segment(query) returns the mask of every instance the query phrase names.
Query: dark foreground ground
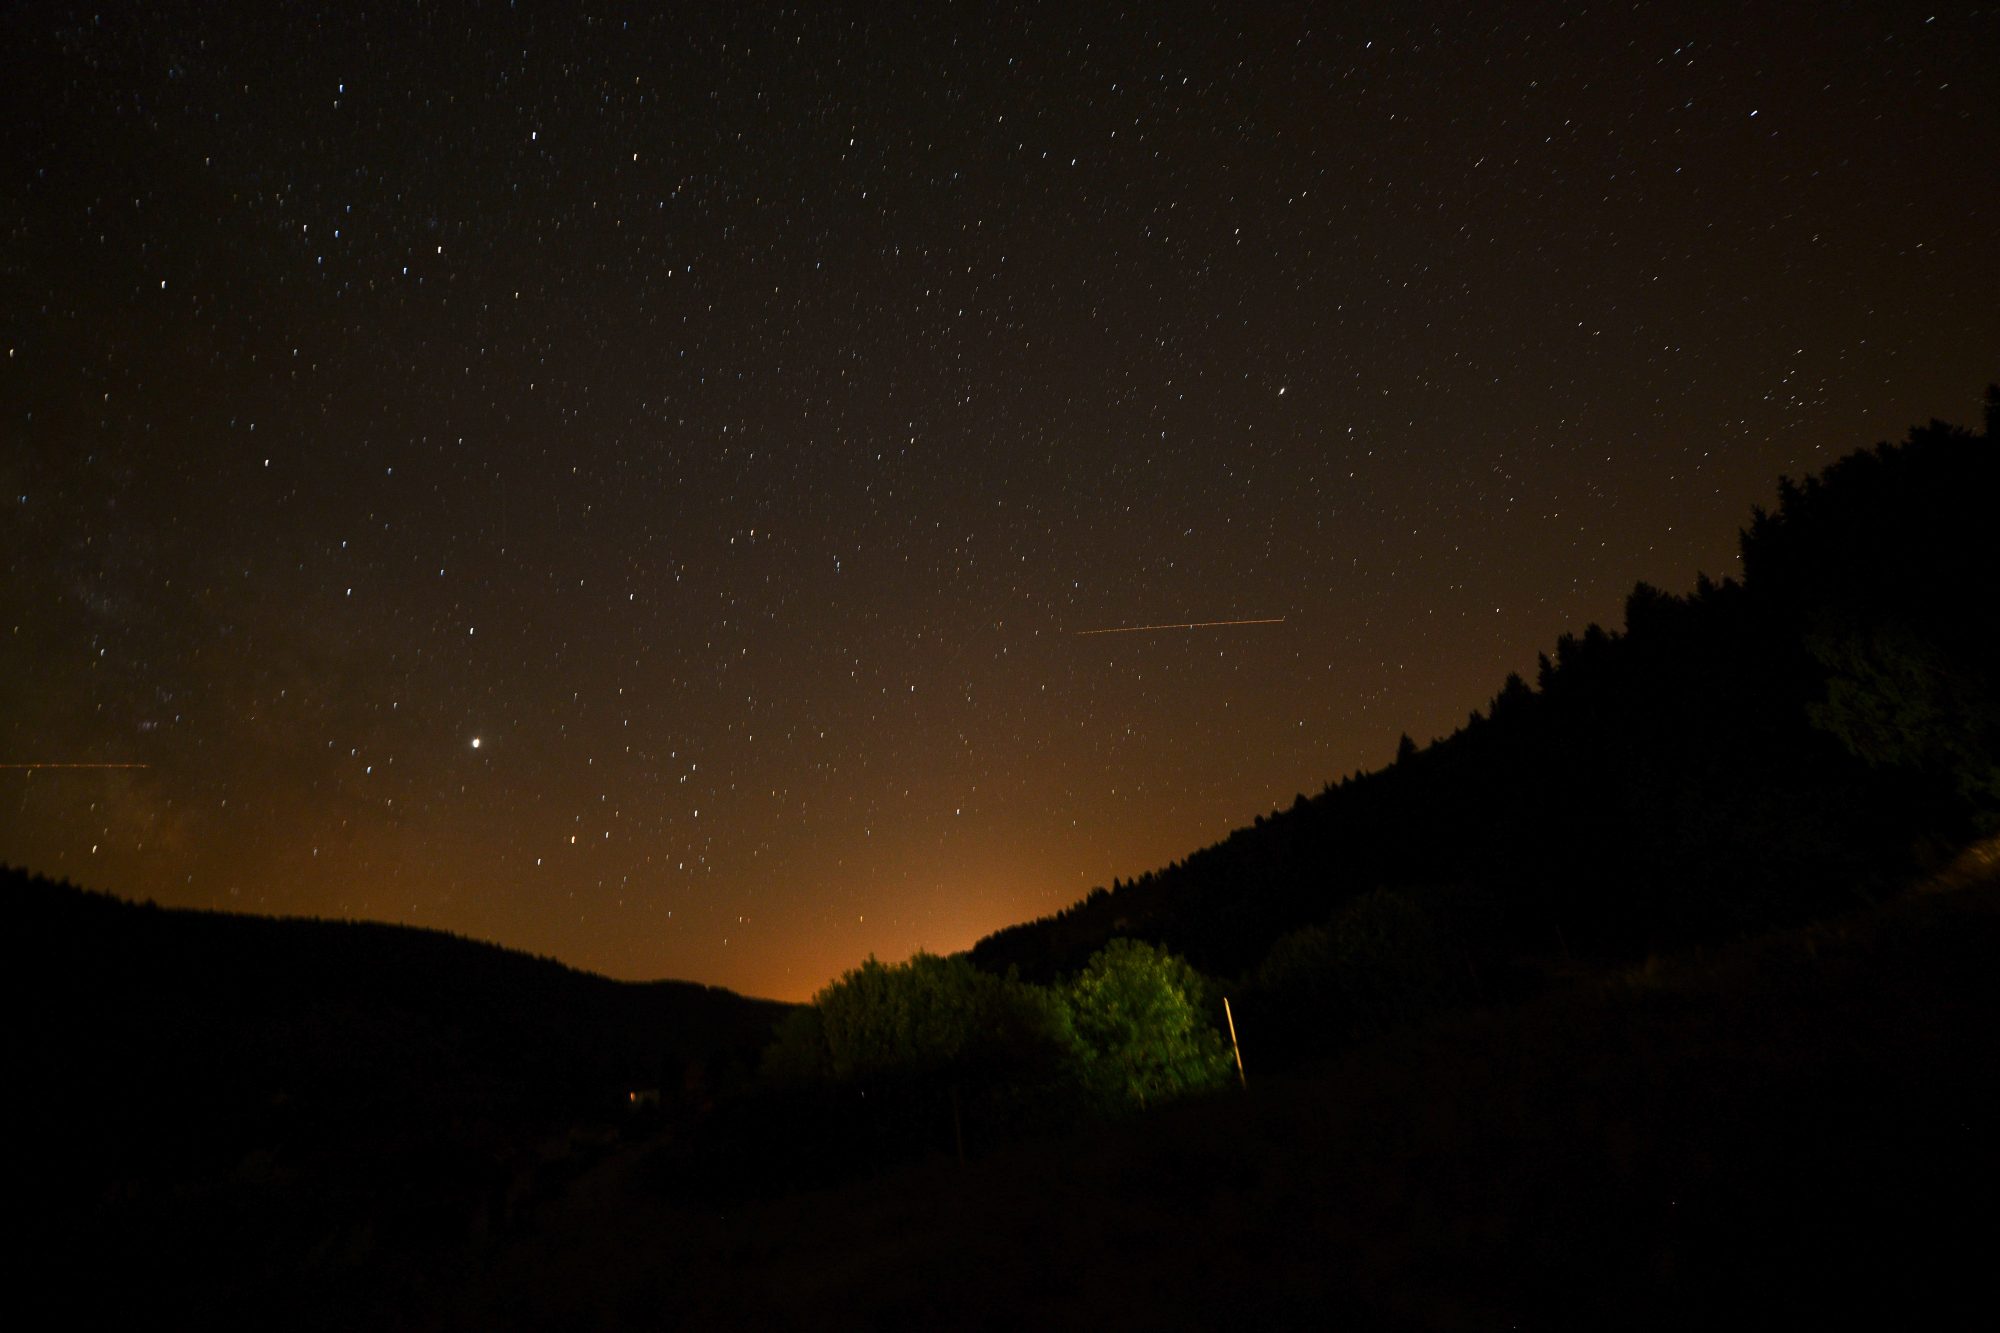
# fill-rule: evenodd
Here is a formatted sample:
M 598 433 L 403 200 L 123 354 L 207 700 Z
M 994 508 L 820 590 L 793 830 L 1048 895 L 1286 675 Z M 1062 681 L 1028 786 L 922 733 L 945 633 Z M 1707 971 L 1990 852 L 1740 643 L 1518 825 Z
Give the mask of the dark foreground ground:
M 1396 1035 L 1294 1076 L 1257 1079 L 1254 1032 L 1244 1034 L 1253 1077 L 1248 1092 L 960 1164 L 942 1159 L 833 1190 L 710 1209 L 673 1202 L 658 1144 L 632 1143 L 606 1156 L 526 1235 L 497 1250 L 490 1264 L 400 1315 L 434 1328 L 1256 1328 L 1316 1322 L 1442 1328 L 1973 1324 L 1992 1297 L 1996 1063 L 2000 1063 L 2000 885 L 1912 897 L 1838 922 L 1578 982 L 1527 1006 Z

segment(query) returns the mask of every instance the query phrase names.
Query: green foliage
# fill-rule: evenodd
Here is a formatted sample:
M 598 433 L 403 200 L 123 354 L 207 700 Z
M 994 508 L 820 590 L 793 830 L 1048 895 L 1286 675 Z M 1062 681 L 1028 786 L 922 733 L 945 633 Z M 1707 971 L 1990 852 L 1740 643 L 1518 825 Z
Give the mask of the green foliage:
M 967 1116 L 1001 1127 L 1022 1127 L 1072 1117 L 1089 1104 L 1108 1111 L 1140 1107 L 1216 1086 L 1227 1078 L 1232 1062 L 1218 1029 L 1206 980 L 1183 960 L 1147 944 L 1120 939 L 1099 952 L 1072 984 L 1044 987 L 980 971 L 965 958 L 920 954 L 899 965 L 868 959 L 786 1017 L 764 1055 L 763 1074 L 772 1086 L 791 1089 L 863 1085 L 889 1116 L 904 1108 L 953 1089 Z
M 1061 998 L 1039 987 L 981 972 L 963 957 L 945 958 L 919 953 L 903 964 L 883 964 L 872 957 L 820 991 L 812 1003 L 787 1017 L 765 1057 L 764 1072 L 776 1082 L 853 1081 L 887 1076 L 995 1080 L 1029 1068 L 1059 1066 L 1071 1056 L 1075 1044 Z
M 1110 1104 L 1140 1106 L 1218 1087 L 1228 1078 L 1232 1059 L 1208 1011 L 1206 980 L 1183 960 L 1151 945 L 1130 939 L 1115 939 L 1095 956 L 1070 988 L 1075 1030 L 1089 1053 L 1088 1076 L 1095 1091 Z

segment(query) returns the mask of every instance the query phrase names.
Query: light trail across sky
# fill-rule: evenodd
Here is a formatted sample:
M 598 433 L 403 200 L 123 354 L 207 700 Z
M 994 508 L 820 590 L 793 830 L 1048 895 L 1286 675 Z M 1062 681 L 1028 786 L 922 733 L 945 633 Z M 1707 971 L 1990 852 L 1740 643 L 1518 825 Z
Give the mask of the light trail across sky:
M 1285 623 L 1285 617 L 1193 622 L 1182 622 L 1113 627 L 1076 631 L 1075 637 L 1115 634 L 1257 625 L 1280 624 Z
M 128 762 L 96 763 L 35 762 L 37 763 L 0 763 L 0 770 L 89 769 L 141 769 L 150 768 L 149 764 Z

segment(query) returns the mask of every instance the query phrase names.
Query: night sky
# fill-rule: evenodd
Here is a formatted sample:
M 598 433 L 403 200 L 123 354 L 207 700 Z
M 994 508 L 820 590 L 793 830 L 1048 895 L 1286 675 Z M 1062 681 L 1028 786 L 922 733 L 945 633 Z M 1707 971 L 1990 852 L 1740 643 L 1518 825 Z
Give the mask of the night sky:
M 147 765 L 0 771 L 0 860 L 135 899 L 438 926 L 626 978 L 680 977 L 797 999 L 865 956 L 948 950 L 1190 852 L 1273 807 L 1455 727 L 1564 632 L 1616 621 L 1630 585 L 1733 573 L 1735 530 L 1792 475 L 1937 415 L 1969 423 L 2000 362 L 2000 9 L 1859 5 L 1140 5 L 1097 19 L 1068 6 L 817 7 L 253 4 L 9 5 L 0 21 L 4 253 L 0 253 L 0 763 Z M 1270 622 L 1088 635 L 1109 627 Z

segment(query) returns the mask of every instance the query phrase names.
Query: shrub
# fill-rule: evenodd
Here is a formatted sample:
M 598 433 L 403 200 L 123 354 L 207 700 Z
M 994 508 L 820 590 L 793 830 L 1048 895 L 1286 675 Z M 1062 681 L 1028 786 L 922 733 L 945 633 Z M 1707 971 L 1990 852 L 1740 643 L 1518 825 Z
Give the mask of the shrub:
M 1182 959 L 1138 940 L 1116 939 L 1094 956 L 1069 989 L 1076 1033 L 1088 1053 L 1087 1078 L 1095 1093 L 1110 1106 L 1140 1106 L 1218 1087 L 1227 1079 L 1231 1066 L 1229 1051 L 1208 1012 L 1206 980 Z
M 1406 894 L 1382 889 L 1350 900 L 1324 925 L 1307 927 L 1278 939 L 1255 974 L 1255 986 L 1294 1043 L 1304 1048 L 1323 1047 L 1339 1039 L 1367 1036 L 1438 1010 L 1458 998 L 1460 970 L 1453 951 L 1423 907 Z
M 1062 997 L 1043 988 L 982 972 L 963 957 L 945 958 L 919 953 L 903 964 L 885 964 L 871 958 L 818 992 L 812 1004 L 795 1011 L 783 1022 L 763 1061 L 766 1076 L 779 1083 L 927 1080 L 982 1084 L 1015 1079 L 1041 1084 L 1076 1059 L 1076 1041 Z

